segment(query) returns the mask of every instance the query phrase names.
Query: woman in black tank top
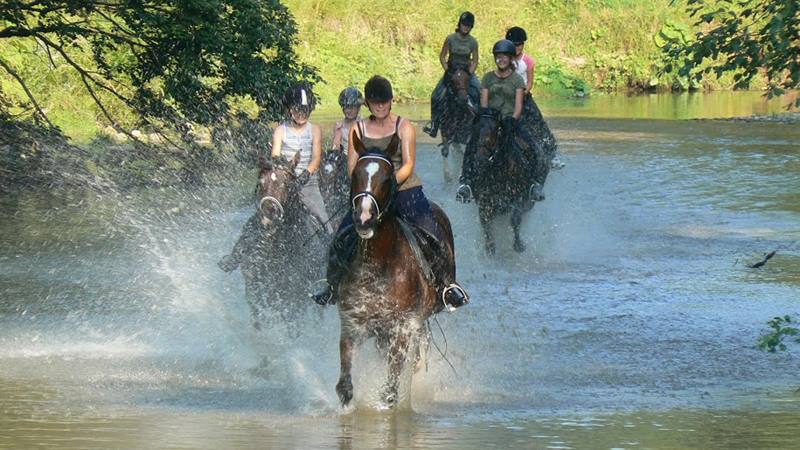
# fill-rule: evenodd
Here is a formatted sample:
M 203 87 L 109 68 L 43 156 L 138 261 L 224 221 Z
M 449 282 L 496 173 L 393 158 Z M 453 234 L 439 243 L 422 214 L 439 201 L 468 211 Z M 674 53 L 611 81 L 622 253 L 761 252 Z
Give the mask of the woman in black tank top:
M 354 136 L 358 136 L 367 149 L 376 148 L 382 151 L 386 149 L 392 138 L 397 135 L 401 142 L 401 153 L 393 159 L 398 190 L 394 200 L 395 210 L 399 217 L 423 230 L 441 242 L 445 239 L 444 231 L 439 227 L 430 204 L 423 191 L 421 181 L 414 172 L 416 153 L 416 134 L 412 124 L 391 113 L 393 95 L 390 82 L 383 77 L 373 76 L 365 86 L 366 103 L 371 113 L 367 122 L 360 121 L 357 127 L 353 127 L 349 141 L 348 158 L 348 174 L 351 174 L 358 160 L 358 155 L 354 147 Z M 313 296 L 316 303 L 325 304 L 336 301 L 333 295 L 346 272 L 355 248 L 353 236 L 354 232 L 352 213 L 348 213 L 340 225 L 330 251 L 327 280 L 329 287 Z M 452 280 L 448 280 L 452 284 L 444 289 L 450 293 L 446 297 L 454 300 L 446 302 L 455 307 L 465 304 L 467 300 L 466 292 Z

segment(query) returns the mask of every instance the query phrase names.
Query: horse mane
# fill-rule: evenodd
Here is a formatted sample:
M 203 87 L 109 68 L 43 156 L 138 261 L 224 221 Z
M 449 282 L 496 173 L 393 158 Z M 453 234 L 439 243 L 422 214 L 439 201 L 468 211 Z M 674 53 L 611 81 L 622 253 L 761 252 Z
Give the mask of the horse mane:
M 259 176 L 266 172 L 271 171 L 277 169 L 284 169 L 288 171 L 294 173 L 291 169 L 291 162 L 282 156 L 271 156 L 267 157 L 260 155 L 258 159 L 259 171 Z

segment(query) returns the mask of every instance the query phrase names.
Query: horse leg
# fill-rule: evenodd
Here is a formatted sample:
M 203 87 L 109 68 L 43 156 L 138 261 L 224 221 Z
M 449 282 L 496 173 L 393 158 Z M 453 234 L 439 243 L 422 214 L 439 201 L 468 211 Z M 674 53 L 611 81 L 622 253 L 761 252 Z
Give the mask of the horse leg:
M 387 383 L 384 387 L 382 395 L 382 400 L 387 407 L 392 407 L 396 405 L 398 398 L 399 379 L 406 359 L 409 345 L 409 336 L 404 332 L 397 332 L 392 340 L 388 354 L 389 366 L 389 371 Z
M 442 140 L 444 141 L 440 144 L 441 148 L 441 153 L 443 157 L 443 177 L 445 182 L 448 183 L 452 182 L 452 175 L 450 170 L 448 161 L 448 157 L 450 150 L 450 145 L 449 141 Z
M 336 386 L 336 390 L 342 406 L 347 406 L 353 398 L 353 388 L 351 376 L 353 349 L 354 342 L 352 337 L 343 331 L 340 337 L 340 375 L 339 380 Z
M 520 224 L 521 226 L 523 212 L 521 208 L 513 207 L 511 214 L 511 223 L 514 235 L 514 240 L 513 247 L 516 252 L 521 253 L 525 251 L 526 247 L 523 241 L 520 236 Z
M 485 247 L 487 254 L 491 255 L 495 255 L 495 245 L 493 237 L 491 231 L 491 217 L 489 209 L 490 207 L 486 205 L 482 202 L 479 206 L 479 216 L 484 237 L 485 241 Z

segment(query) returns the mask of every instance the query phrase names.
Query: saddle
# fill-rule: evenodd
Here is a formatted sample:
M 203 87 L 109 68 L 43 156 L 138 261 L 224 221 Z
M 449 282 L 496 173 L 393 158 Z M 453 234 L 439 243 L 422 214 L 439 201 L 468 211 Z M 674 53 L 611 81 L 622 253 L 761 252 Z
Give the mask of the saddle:
M 425 230 L 401 218 L 399 220 L 400 227 L 407 239 L 414 255 L 426 279 L 435 285 L 443 283 L 443 267 L 446 262 L 443 253 L 442 245 L 437 238 Z M 358 242 L 358 238 L 354 225 L 343 228 L 334 239 L 329 258 L 329 264 L 340 269 L 342 274 L 350 270 L 350 264 L 353 260 Z

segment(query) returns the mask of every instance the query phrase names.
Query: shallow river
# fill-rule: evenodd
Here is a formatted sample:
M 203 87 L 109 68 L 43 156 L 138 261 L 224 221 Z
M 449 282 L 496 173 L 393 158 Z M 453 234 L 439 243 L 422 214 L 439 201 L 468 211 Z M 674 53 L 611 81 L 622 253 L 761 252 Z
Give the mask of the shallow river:
M 421 140 L 418 166 L 428 196 L 443 205 L 455 228 L 460 280 L 472 294 L 473 303 L 432 323 L 434 339 L 445 357 L 433 349 L 424 367 L 404 389 L 406 398 L 395 412 L 381 412 L 374 406 L 385 371 L 377 352 L 367 344 L 355 362 L 356 408 L 341 411 L 334 389 L 338 373 L 338 320 L 333 308 L 310 307 L 301 337 L 289 338 L 280 325 L 259 333 L 251 329 L 240 272 L 223 274 L 215 262 L 229 250 L 249 212 L 253 173 L 196 191 L 152 190 L 142 193 L 5 197 L 0 218 L 0 448 L 424 448 L 797 448 L 800 428 L 799 360 L 796 353 L 768 354 L 755 347 L 772 316 L 800 313 L 800 128 L 794 125 L 675 119 L 762 113 L 781 109 L 749 93 L 729 96 L 611 96 L 579 102 L 541 102 L 559 141 L 566 168 L 550 175 L 545 188 L 547 199 L 524 218 L 525 254 L 512 252 L 506 217 L 497 223 L 498 255 L 484 255 L 475 206 L 454 202 L 455 185 L 443 182 L 441 161 L 430 140 Z M 774 249 L 778 254 L 759 270 L 745 267 Z

